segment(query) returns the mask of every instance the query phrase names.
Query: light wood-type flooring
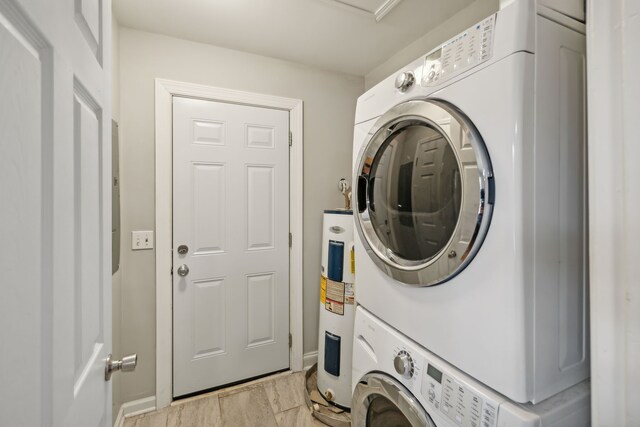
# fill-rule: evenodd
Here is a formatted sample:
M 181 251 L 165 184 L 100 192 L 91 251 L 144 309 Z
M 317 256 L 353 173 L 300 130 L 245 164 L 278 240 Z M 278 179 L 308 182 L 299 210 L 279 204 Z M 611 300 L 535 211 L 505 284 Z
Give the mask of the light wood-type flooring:
M 290 373 L 286 372 L 248 383 L 174 402 L 170 407 L 125 419 L 124 427 L 276 427 L 327 427 L 314 418 L 305 402 L 305 372 Z

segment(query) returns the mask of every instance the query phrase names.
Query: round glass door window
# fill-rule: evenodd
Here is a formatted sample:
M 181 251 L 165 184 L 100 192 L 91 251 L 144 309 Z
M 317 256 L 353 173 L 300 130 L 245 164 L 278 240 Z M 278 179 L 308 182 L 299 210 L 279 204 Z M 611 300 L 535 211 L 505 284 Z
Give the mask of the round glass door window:
M 351 414 L 353 427 L 435 427 L 433 421 L 417 399 L 400 383 L 388 375 L 377 372 L 372 372 L 364 376 L 354 389 Z
M 400 410 L 397 406 L 384 396 L 380 395 L 373 397 L 369 403 L 366 420 L 366 427 L 387 427 L 391 426 L 396 427 L 413 427 L 411 423 L 407 418 Z
M 448 243 L 455 230 L 459 217 L 462 193 L 460 178 L 460 168 L 454 151 L 444 135 L 426 123 L 409 124 L 390 134 L 378 151 L 371 166 L 368 195 L 370 220 L 378 238 L 383 245 L 399 257 L 407 261 L 425 262 L 437 255 Z
M 458 274 L 471 260 L 480 246 L 488 228 L 493 200 L 493 177 L 487 152 L 478 132 L 462 114 L 442 101 L 409 101 L 395 107 L 379 119 L 371 133 L 371 137 L 361 153 L 358 166 L 357 209 L 356 226 L 371 258 L 384 272 L 403 283 L 422 286 L 439 284 Z

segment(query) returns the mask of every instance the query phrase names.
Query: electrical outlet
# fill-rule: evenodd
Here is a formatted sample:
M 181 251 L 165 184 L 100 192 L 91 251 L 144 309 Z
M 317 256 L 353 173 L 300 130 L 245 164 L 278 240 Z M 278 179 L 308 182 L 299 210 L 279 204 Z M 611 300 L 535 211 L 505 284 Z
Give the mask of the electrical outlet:
M 154 244 L 153 239 L 153 231 L 131 231 L 132 239 L 132 250 L 136 250 L 153 249 Z

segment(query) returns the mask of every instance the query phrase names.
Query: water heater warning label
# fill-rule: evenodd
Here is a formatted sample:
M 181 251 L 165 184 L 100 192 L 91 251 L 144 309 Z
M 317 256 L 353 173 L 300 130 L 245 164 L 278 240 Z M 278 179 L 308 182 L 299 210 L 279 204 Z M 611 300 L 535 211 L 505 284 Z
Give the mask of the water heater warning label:
M 341 282 L 337 282 L 330 280 L 326 280 L 326 294 L 325 309 L 336 314 L 343 315 L 344 313 L 345 291 L 345 284 Z

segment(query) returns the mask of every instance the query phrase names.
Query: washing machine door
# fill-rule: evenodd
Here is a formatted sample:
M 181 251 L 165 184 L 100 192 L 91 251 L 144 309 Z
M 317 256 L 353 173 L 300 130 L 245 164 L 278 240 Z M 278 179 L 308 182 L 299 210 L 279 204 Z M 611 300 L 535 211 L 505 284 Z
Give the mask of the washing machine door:
M 369 373 L 355 387 L 351 410 L 352 420 L 352 427 L 436 427 L 427 413 L 417 400 L 401 383 L 386 375 L 378 373 Z
M 494 197 L 493 176 L 489 155 L 480 134 L 466 116 L 452 105 L 440 100 L 427 99 L 407 101 L 392 108 L 377 121 L 359 155 L 355 171 L 357 213 L 355 217 L 356 228 L 369 256 L 383 272 L 402 283 L 418 286 L 430 286 L 445 282 L 461 272 L 471 261 L 480 248 L 489 227 Z

